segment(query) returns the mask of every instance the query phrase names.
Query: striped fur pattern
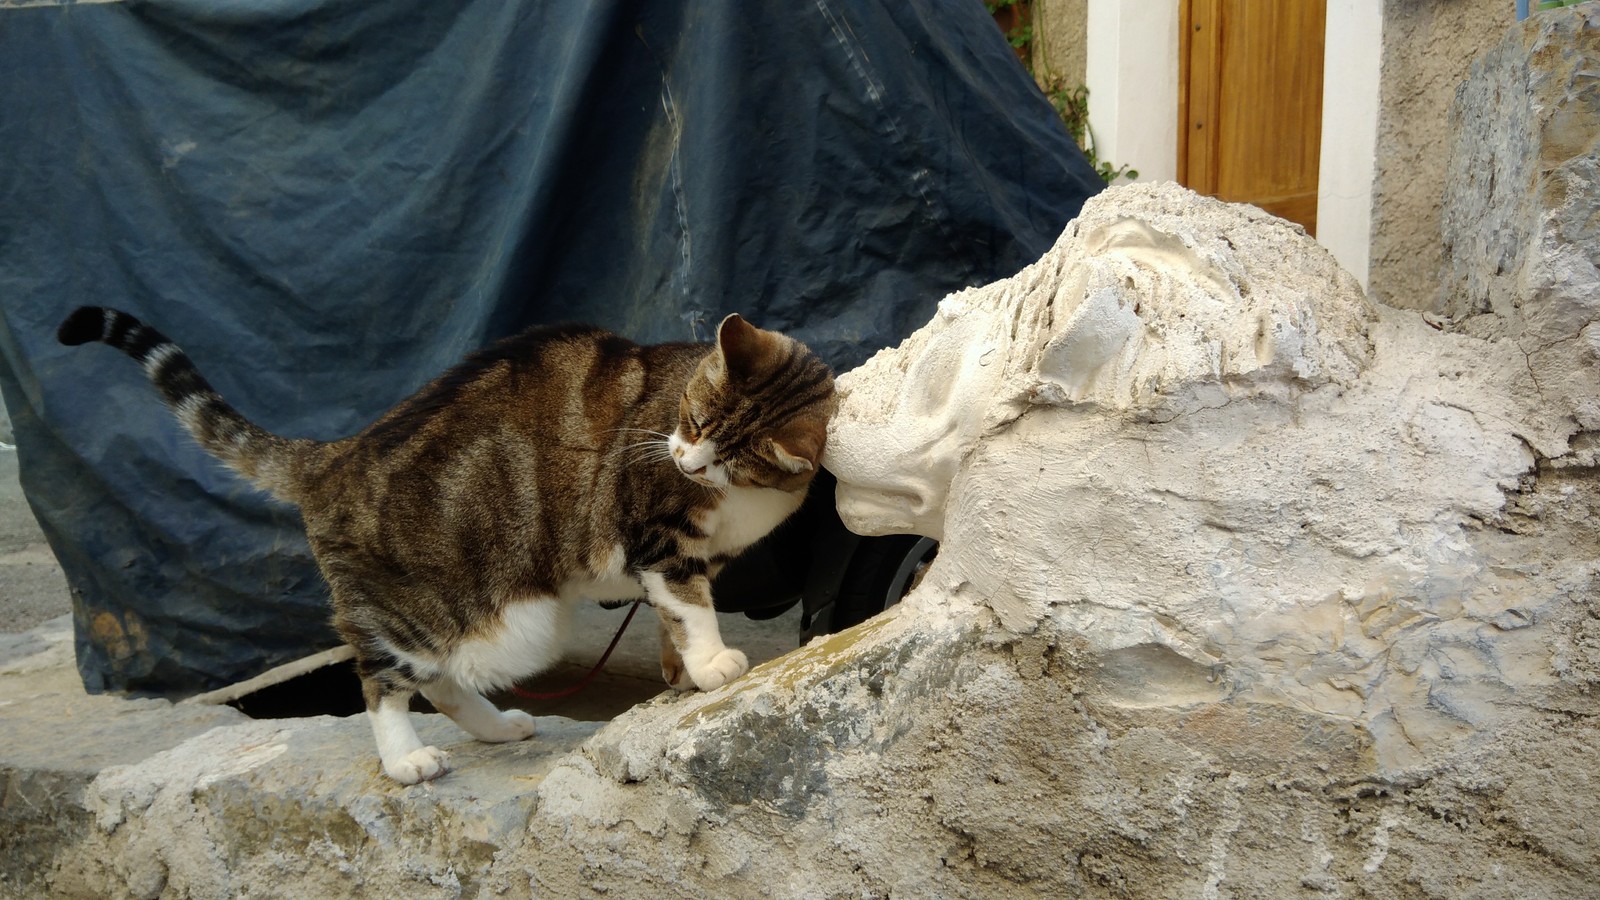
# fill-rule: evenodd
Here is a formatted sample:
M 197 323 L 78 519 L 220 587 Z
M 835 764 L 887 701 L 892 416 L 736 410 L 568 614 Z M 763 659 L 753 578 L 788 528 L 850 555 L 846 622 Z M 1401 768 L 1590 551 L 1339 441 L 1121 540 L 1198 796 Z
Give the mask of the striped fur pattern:
M 296 499 L 296 461 L 310 452 L 314 442 L 277 437 L 248 421 L 218 395 L 179 347 L 161 333 L 125 313 L 98 307 L 82 307 L 75 311 L 58 330 L 58 341 L 69 346 L 98 341 L 111 345 L 135 359 L 183 425 L 205 449 L 260 488 L 292 502 Z
M 125 312 L 84 306 L 63 322 L 58 337 L 66 345 L 103 341 L 136 359 L 184 427 L 210 452 L 263 489 L 300 507 L 315 557 L 331 589 L 334 625 L 353 648 L 384 770 L 402 784 L 432 779 L 447 768 L 443 752 L 421 744 L 405 712 L 417 690 L 481 741 L 518 740 L 532 734 L 532 717 L 496 708 L 482 696 L 557 663 L 571 603 L 588 600 L 611 604 L 643 597 L 656 610 L 663 639 L 663 675 L 675 688 L 713 690 L 747 670 L 745 655 L 721 643 L 709 583 L 721 566 L 797 510 L 816 470 L 835 403 L 831 371 L 803 344 L 730 315 L 719 327 L 716 343 L 643 346 L 590 326 L 540 326 L 470 356 L 355 436 L 332 442 L 280 438 L 249 422 L 218 396 L 174 343 Z

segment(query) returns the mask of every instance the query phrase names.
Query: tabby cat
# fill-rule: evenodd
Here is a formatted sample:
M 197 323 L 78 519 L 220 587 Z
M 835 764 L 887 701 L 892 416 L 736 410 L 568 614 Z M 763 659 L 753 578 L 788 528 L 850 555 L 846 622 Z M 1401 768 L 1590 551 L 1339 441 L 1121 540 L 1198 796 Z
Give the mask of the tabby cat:
M 831 370 L 802 343 L 729 315 L 719 326 L 715 343 L 642 346 L 593 326 L 536 327 L 470 356 L 355 436 L 330 442 L 278 437 L 249 422 L 214 391 L 176 344 L 128 313 L 84 306 L 65 319 L 57 338 L 68 346 L 101 341 L 135 358 L 183 426 L 207 451 L 262 489 L 300 507 L 315 558 L 331 590 L 334 626 L 353 651 L 384 772 L 405 785 L 435 778 L 446 771 L 445 754 L 420 742 L 407 711 L 416 691 L 480 741 L 499 742 L 529 738 L 535 721 L 521 710 L 501 711 L 482 695 L 550 667 L 560 658 L 570 606 L 580 598 L 610 603 L 643 597 L 659 615 L 664 676 L 676 689 L 714 689 L 746 672 L 747 658 L 721 641 L 709 581 L 729 559 L 768 533 L 798 508 L 816 471 L 835 400 Z

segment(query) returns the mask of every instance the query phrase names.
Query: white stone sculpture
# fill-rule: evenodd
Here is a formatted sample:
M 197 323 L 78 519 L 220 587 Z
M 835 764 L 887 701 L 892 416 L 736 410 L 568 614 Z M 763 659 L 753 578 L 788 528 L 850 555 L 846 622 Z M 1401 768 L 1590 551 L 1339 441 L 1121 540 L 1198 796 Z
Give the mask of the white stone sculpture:
M 1222 204 L 1169 184 L 1121 188 L 1095 199 L 1044 258 L 1012 279 L 950 296 L 927 327 L 838 380 L 842 399 L 825 462 L 839 478 L 838 506 L 849 527 L 863 533 L 916 532 L 942 539 L 945 547 L 912 603 L 927 608 L 959 595 L 991 607 L 1005 629 L 1026 633 L 1048 618 L 1056 630 L 1080 636 L 1099 657 L 1095 692 L 1118 703 L 1171 706 L 1210 700 L 1258 701 L 1327 715 L 1371 731 L 1380 766 L 1392 771 L 1450 749 L 1455 739 L 1501 722 L 1505 697 L 1553 683 L 1547 633 L 1528 627 L 1547 619 L 1593 576 L 1594 559 L 1531 561 L 1519 544 L 1484 539 L 1515 515 L 1508 505 L 1535 475 L 1535 453 L 1560 457 L 1573 425 L 1549 419 L 1517 389 L 1525 368 L 1518 348 L 1441 334 L 1415 315 L 1375 310 L 1349 276 L 1299 228 L 1241 205 Z M 1526 591 L 1528 566 L 1539 565 L 1551 588 Z

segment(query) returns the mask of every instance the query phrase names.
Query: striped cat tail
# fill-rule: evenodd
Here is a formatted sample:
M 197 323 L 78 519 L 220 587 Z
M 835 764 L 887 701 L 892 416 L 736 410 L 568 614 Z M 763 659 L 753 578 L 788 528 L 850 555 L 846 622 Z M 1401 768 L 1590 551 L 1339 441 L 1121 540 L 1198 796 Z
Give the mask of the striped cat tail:
M 138 362 L 179 421 L 204 449 L 259 487 L 292 503 L 299 495 L 296 476 L 301 461 L 317 443 L 309 440 L 293 440 L 279 437 L 250 422 L 220 397 L 180 348 L 161 333 L 129 314 L 111 308 L 84 306 L 71 313 L 57 331 L 58 342 L 69 347 L 99 341 L 120 350 Z

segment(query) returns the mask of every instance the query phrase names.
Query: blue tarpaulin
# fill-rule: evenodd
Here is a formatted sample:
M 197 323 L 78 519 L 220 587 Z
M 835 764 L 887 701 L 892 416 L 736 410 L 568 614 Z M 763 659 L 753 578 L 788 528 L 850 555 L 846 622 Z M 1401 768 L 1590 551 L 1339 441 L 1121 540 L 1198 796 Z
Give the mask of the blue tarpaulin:
M 180 343 L 222 395 L 253 420 L 280 434 L 328 439 L 349 435 L 473 349 L 533 322 L 589 320 L 643 341 L 701 338 L 730 310 L 803 339 L 843 371 L 922 324 L 945 292 L 1010 275 L 1044 251 L 1100 183 L 977 0 L 518 2 L 511 0 L 165 0 L 0 6 L 0 383 L 16 430 L 24 489 L 73 588 L 79 666 L 88 689 L 175 693 L 216 687 L 333 643 L 325 595 L 293 511 L 252 490 L 191 443 L 129 360 L 104 348 L 60 348 L 52 335 L 66 313 L 80 304 L 114 305 L 142 317 Z

